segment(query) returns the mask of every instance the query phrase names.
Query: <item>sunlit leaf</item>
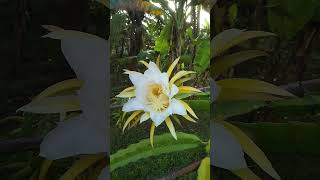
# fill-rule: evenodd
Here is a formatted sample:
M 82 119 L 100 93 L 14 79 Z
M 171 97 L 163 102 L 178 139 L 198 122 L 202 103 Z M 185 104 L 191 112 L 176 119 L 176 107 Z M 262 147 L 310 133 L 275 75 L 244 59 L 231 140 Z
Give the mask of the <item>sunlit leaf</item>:
M 170 133 L 162 134 L 163 135 L 154 136 L 154 145 L 153 149 L 150 145 L 149 139 L 142 140 L 138 143 L 129 145 L 126 149 L 123 149 L 110 156 L 110 162 L 111 166 L 110 170 L 111 172 L 118 168 L 125 166 L 130 163 L 153 156 L 161 155 L 162 154 L 176 152 L 190 149 L 195 148 L 201 145 L 201 140 L 197 136 L 190 134 L 176 132 L 178 140 L 173 139 Z

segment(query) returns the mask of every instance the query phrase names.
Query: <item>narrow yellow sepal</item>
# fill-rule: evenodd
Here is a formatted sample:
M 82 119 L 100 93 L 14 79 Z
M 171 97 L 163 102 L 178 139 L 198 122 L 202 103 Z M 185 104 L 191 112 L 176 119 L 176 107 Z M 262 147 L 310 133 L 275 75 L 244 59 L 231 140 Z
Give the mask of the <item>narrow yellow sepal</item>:
M 195 113 L 192 109 L 187 103 L 182 100 L 177 100 L 181 102 L 186 109 L 194 118 L 199 119 Z
M 47 176 L 48 171 L 51 166 L 53 162 L 53 160 L 46 160 L 48 159 L 44 160 L 40 168 L 39 179 L 40 180 L 45 180 L 46 178 L 46 174 Z
M 133 86 L 129 87 L 120 92 L 116 97 L 131 97 L 135 96 L 135 91 L 134 93 L 135 88 L 136 87 Z
M 127 92 L 122 92 L 115 97 L 125 98 L 128 98 L 135 97 L 135 92 L 133 91 L 129 91 Z
M 146 61 L 140 60 L 139 62 L 146 66 L 148 68 L 149 65 L 148 64 Z
M 182 125 L 179 119 L 176 115 L 171 116 L 173 117 L 173 118 L 176 122 L 177 123 L 182 127 Z
M 200 93 L 201 91 L 193 87 L 189 86 L 179 86 L 181 87 L 177 87 L 179 88 L 179 92 L 177 93 Z
M 150 113 L 146 112 L 141 116 L 140 120 L 140 124 L 141 123 L 149 119 L 150 119 Z M 145 118 L 143 121 L 142 118 Z
M 155 125 L 153 121 L 151 126 L 150 133 L 150 142 L 153 149 L 153 143 L 154 137 Z
M 127 75 L 134 74 L 142 74 L 138 72 L 125 69 L 124 70 L 124 74 L 129 74 Z
M 47 97 L 53 96 L 65 91 L 67 91 L 79 89 L 81 88 L 84 82 L 78 79 L 68 79 L 55 84 L 47 88 L 34 98 L 33 100 L 38 100 Z
M 135 117 L 134 120 L 135 118 L 134 122 L 129 125 L 129 128 L 131 128 L 137 125 L 140 120 L 141 117 Z
M 104 153 L 100 153 L 98 154 L 84 155 L 78 160 L 74 162 L 72 166 L 68 169 L 68 171 L 63 174 L 63 176 L 58 180 L 66 180 L 75 179 L 82 173 L 97 162 L 101 160 L 106 158 L 106 157 Z
M 168 116 L 165 121 L 166 124 L 169 129 L 169 130 L 171 134 L 174 138 L 175 139 L 177 140 L 177 137 L 174 126 L 170 118 Z
M 172 77 L 169 83 L 170 87 L 174 84 L 174 82 L 181 78 L 181 77 L 185 76 L 189 74 L 196 73 L 193 71 L 180 71 Z
M 135 111 L 132 115 L 131 113 L 131 117 L 130 115 L 129 117 L 125 123 L 123 127 L 123 131 L 124 131 L 128 124 L 138 115 L 143 111 Z
M 180 57 L 178 57 L 170 66 L 167 71 L 168 78 L 169 77 L 170 77 L 173 70 L 179 61 L 180 59 Z
M 181 86 L 183 83 L 192 79 L 194 78 L 192 77 L 187 77 L 180 79 L 176 81 L 175 85 L 177 86 Z
M 196 123 L 196 121 L 188 115 L 183 115 L 184 118 L 189 121 L 192 122 Z

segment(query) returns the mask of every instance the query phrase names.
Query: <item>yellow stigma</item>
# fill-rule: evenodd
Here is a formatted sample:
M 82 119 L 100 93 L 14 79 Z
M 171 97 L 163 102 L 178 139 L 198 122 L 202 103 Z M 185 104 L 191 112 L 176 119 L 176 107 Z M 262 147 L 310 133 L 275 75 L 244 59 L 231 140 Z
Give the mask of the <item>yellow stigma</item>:
M 169 105 L 169 97 L 163 93 L 163 89 L 161 85 L 159 84 L 153 84 L 149 86 L 149 88 L 147 96 L 148 105 L 155 111 L 161 112 L 167 109 Z

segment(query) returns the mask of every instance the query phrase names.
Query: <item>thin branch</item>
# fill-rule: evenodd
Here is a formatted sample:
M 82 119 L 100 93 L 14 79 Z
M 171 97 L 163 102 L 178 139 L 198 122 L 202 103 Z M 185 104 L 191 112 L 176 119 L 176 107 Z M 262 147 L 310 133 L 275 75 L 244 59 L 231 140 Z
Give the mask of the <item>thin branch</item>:
M 172 180 L 177 179 L 177 178 L 185 175 L 193 171 L 199 167 L 200 163 L 200 161 L 196 161 L 183 168 L 179 170 L 173 172 L 166 176 L 162 177 L 156 180 Z

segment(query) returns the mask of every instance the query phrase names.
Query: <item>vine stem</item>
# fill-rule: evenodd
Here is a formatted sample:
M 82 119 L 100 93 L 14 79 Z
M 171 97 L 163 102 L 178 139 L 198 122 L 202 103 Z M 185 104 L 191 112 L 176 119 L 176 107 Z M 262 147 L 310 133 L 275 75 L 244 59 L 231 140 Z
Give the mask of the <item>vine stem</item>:
M 177 178 L 185 175 L 193 171 L 199 167 L 201 161 L 198 160 L 193 162 L 187 166 L 179 170 L 172 172 L 171 173 L 167 175 L 157 179 L 158 180 L 173 180 Z

